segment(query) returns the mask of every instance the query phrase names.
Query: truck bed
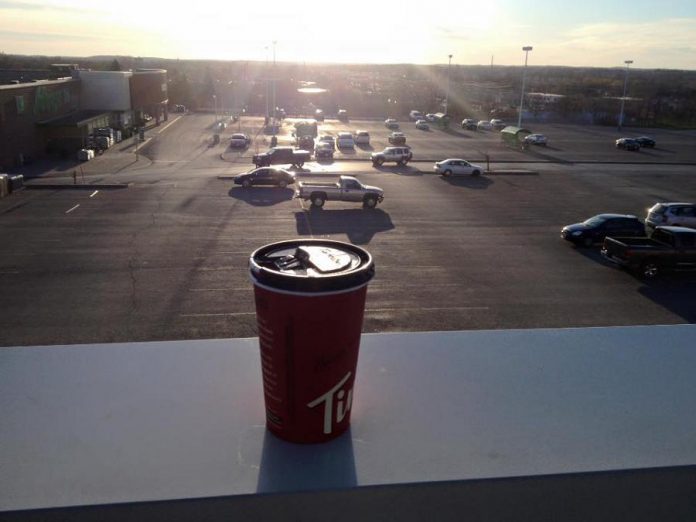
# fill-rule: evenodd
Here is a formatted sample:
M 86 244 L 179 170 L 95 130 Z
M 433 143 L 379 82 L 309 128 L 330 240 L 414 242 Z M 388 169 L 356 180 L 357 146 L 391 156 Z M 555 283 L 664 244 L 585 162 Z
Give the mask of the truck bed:
M 341 184 L 337 183 L 325 182 L 299 182 L 298 185 L 300 188 L 305 187 L 312 188 L 316 187 L 317 188 L 334 188 L 339 189 Z

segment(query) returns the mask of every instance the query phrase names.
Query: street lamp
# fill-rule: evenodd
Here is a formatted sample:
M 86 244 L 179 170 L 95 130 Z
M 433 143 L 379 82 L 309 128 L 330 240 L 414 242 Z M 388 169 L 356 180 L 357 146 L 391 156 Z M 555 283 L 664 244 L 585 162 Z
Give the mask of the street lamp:
M 217 124 L 218 119 L 217 108 L 217 99 L 215 94 L 213 94 L 212 96 L 214 103 L 214 107 L 215 121 Z
M 272 125 L 273 127 L 273 137 L 276 133 L 276 117 L 277 113 L 276 100 L 276 42 L 274 39 L 273 43 L 273 72 L 272 97 L 273 105 L 272 103 L 273 111 Z
M 523 72 L 522 88 L 518 119 L 517 127 L 519 128 L 521 127 L 524 96 L 528 58 L 528 53 L 533 50 L 533 46 L 525 46 L 521 49 L 525 52 L 525 62 Z
M 448 114 L 448 102 L 450 91 L 450 76 L 451 60 L 453 56 L 454 55 L 450 54 L 448 56 L 449 61 L 448 64 L 448 73 L 447 90 L 445 99 L 444 110 L 444 114 Z
M 623 90 L 623 94 L 621 99 L 621 103 L 620 112 L 618 123 L 618 130 L 621 131 L 623 123 L 624 115 L 624 107 L 627 89 L 627 83 L 628 77 L 629 67 L 633 62 L 633 60 L 625 60 L 624 62 L 626 66 L 625 71 L 624 85 Z

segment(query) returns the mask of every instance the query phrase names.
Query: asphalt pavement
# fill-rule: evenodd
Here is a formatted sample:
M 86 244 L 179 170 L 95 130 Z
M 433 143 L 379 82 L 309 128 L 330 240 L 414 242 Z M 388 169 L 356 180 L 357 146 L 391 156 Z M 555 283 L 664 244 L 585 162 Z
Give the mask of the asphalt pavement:
M 374 254 L 378 274 L 369 287 L 364 326 L 365 332 L 562 327 L 682 323 L 696 321 L 696 276 L 680 274 L 647 283 L 603 261 L 597 249 L 577 249 L 558 238 L 561 227 L 601 212 L 624 212 L 644 216 L 647 207 L 658 201 L 696 200 L 696 184 L 692 167 L 666 164 L 696 161 L 692 134 L 665 131 L 655 151 L 627 152 L 609 148 L 593 155 L 608 164 L 576 162 L 617 131 L 592 127 L 547 130 L 551 141 L 575 143 L 575 136 L 585 136 L 583 144 L 559 147 L 559 159 L 537 159 L 532 166 L 523 152 L 500 150 L 511 159 L 493 163 L 492 175 L 446 179 L 432 174 L 429 162 L 377 169 L 360 157 L 343 157 L 329 164 L 309 164 L 298 174 L 304 179 L 329 179 L 346 172 L 385 189 L 385 201 L 374 211 L 350 203 L 330 202 L 317 211 L 293 197 L 293 189 L 235 187 L 226 177 L 251 168 L 249 154 L 265 148 L 258 118 L 225 128 L 221 145 L 212 145 L 211 115 L 187 115 L 150 139 L 139 152 L 148 162 L 112 170 L 109 154 L 131 155 L 117 160 L 126 163 L 135 155 L 127 151 L 108 151 L 84 178 L 88 189 L 23 190 L 0 201 L 0 309 L 3 317 L 0 346 L 256 336 L 253 296 L 247 272 L 248 255 L 256 248 L 273 241 L 301 237 L 326 237 L 359 244 Z M 495 136 L 456 137 L 434 131 L 413 151 L 424 156 L 450 153 L 463 156 L 489 142 L 493 151 Z M 240 128 L 255 138 L 248 151 L 229 153 L 224 139 Z M 388 134 L 377 122 L 349 122 L 350 128 L 369 128 L 377 149 Z M 65 172 L 46 171 L 31 182 L 72 181 Z M 127 189 L 106 190 L 99 183 L 127 183 Z M 643 157 L 667 158 L 662 165 L 644 162 Z M 525 172 L 503 174 L 502 165 Z M 638 158 L 634 163 L 623 164 L 623 158 Z

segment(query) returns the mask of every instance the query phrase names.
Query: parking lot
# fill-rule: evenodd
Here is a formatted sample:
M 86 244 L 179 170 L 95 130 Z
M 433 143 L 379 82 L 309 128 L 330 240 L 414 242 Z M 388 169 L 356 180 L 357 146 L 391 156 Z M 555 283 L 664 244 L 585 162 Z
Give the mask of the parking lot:
M 684 323 L 696 321 L 696 276 L 677 274 L 647 283 L 603 261 L 597 249 L 576 249 L 559 238 L 560 227 L 602 212 L 625 212 L 644 217 L 646 209 L 657 201 L 696 201 L 696 182 L 691 165 L 653 164 L 656 157 L 689 158 L 691 136 L 668 131 L 658 136 L 658 149 L 636 153 L 614 150 L 610 141 L 615 129 L 567 128 L 555 134 L 560 142 L 578 144 L 576 149 L 559 145 L 559 160 L 527 163 L 521 152 L 503 150 L 493 135 L 466 137 L 434 131 L 413 139 L 414 151 L 423 150 L 423 162 L 375 169 L 369 162 L 346 159 L 297 173 L 302 180 L 348 173 L 385 190 L 385 201 L 374 211 L 349 203 L 329 202 L 319 211 L 293 198 L 293 189 L 235 187 L 226 177 L 248 169 L 252 149 L 223 161 L 226 147 L 200 149 L 206 163 L 193 166 L 183 153 L 167 164 L 165 151 L 199 147 L 209 131 L 200 132 L 196 116 L 180 121 L 176 144 L 168 144 L 167 132 L 159 136 L 159 157 L 147 168 L 102 173 L 102 179 L 132 183 L 126 190 L 25 190 L 0 201 L 0 307 L 4 315 L 0 338 L 1 346 L 257 336 L 252 291 L 246 270 L 249 253 L 265 243 L 297 237 L 323 237 L 352 242 L 372 252 L 378 273 L 369 288 L 364 328 L 367 332 L 566 327 Z M 483 144 L 518 161 L 511 165 L 494 162 L 492 175 L 445 179 L 432 173 L 426 155 L 444 157 L 449 150 L 468 159 Z M 332 130 L 365 128 L 371 132 L 375 150 L 386 144 L 387 129 L 378 122 L 330 123 Z M 609 140 L 605 157 L 638 158 L 634 164 L 576 163 L 577 157 L 592 156 L 589 149 Z M 526 170 L 505 175 L 503 166 Z

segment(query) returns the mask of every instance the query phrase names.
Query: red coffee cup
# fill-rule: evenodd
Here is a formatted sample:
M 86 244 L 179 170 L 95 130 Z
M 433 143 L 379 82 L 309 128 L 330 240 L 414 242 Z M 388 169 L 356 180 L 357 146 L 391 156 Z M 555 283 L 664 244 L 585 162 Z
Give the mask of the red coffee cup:
M 301 443 L 323 442 L 339 436 L 349 425 L 367 287 L 375 272 L 372 256 L 360 247 L 336 241 L 303 239 L 279 242 L 265 246 L 253 252 L 250 258 L 250 272 L 254 287 L 262 369 L 267 428 L 276 435 L 286 440 Z

